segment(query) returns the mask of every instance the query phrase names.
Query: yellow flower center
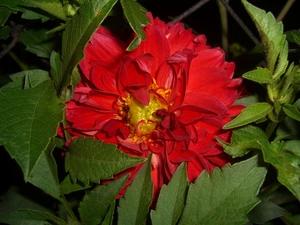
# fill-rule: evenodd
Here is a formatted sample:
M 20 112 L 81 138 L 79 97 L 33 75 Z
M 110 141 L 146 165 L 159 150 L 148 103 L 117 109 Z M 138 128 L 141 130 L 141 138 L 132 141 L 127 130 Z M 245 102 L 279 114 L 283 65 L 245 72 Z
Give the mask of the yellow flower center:
M 155 112 L 160 109 L 167 109 L 167 106 L 165 105 L 157 98 L 152 94 L 150 94 L 150 102 L 148 106 L 141 103 L 136 100 L 133 96 L 129 96 L 129 97 L 125 99 L 125 103 L 128 107 L 127 115 L 126 115 L 131 129 L 136 135 L 141 136 L 149 134 L 154 130 L 156 129 L 158 123 L 160 123 L 162 119 L 159 117 L 155 116 Z

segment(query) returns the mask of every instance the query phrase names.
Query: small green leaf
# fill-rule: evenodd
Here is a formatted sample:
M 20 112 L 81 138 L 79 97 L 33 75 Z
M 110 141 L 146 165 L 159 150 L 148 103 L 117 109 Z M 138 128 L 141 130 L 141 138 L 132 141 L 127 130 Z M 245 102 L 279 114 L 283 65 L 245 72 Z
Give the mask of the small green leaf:
M 161 190 L 155 210 L 156 211 L 152 210 L 151 213 L 152 225 L 175 225 L 177 222 L 181 214 L 184 207 L 186 195 L 188 187 L 188 180 L 186 170 L 186 164 L 181 164 L 177 169 L 168 185 L 164 185 Z
M 49 144 L 46 151 L 43 151 L 40 156 L 37 162 L 30 175 L 29 180 L 30 183 L 41 189 L 46 193 L 59 200 L 61 199 L 61 193 L 59 185 L 56 162 L 52 154 L 52 152 L 55 146 L 53 139 Z
M 28 29 L 21 33 L 20 38 L 21 42 L 26 46 L 26 50 L 35 54 L 40 57 L 46 58 L 50 58 L 51 52 L 58 47 L 57 39 L 55 34 L 53 33 L 47 33 L 48 29 L 38 29 L 40 30 L 34 29 Z
M 67 22 L 65 32 L 64 30 L 62 41 L 62 46 L 69 46 L 62 48 L 62 71 L 63 81 L 58 89 L 60 90 L 64 87 L 70 84 L 71 76 L 73 70 L 84 56 L 83 50 L 85 46 L 88 42 L 90 38 L 109 13 L 114 5 L 116 4 L 117 0 L 92 0 L 88 1 L 84 1 L 74 16 Z
M 109 144 L 105 144 L 101 141 L 96 141 L 92 138 L 78 137 L 80 138 L 73 139 L 66 154 L 65 163 L 66 171 L 70 171 L 69 172 L 73 181 L 77 179 L 87 184 L 90 181 L 94 182 L 99 183 L 101 179 L 109 179 L 113 177 L 113 175 L 118 173 L 128 168 L 138 164 L 146 160 L 143 158 L 133 157 L 126 154 L 117 149 L 115 145 Z
M 149 23 L 149 20 L 145 13 L 147 10 L 134 0 L 121 0 L 121 2 L 123 9 L 125 15 L 131 27 L 137 35 L 137 36 L 143 40 L 147 39 L 142 27 L 145 26 Z
M 116 199 L 111 205 L 109 210 L 106 215 L 104 220 L 103 221 L 101 225 L 112 225 L 112 223 L 114 218 L 114 214 L 116 203 Z
M 63 8 L 61 0 L 25 0 L 27 1 L 32 5 L 39 8 L 52 15 L 62 20 L 67 21 L 67 18 L 65 14 L 64 8 Z
M 131 51 L 138 47 L 141 42 L 141 38 L 137 37 L 135 37 L 131 42 L 127 48 L 126 50 L 129 51 Z
M 105 216 L 109 211 L 112 205 L 114 205 L 114 201 L 117 195 L 127 180 L 128 176 L 124 176 L 120 178 L 105 185 L 101 185 L 95 188 L 87 194 L 84 197 L 80 204 L 78 209 L 82 223 L 84 225 L 94 225 L 101 224 L 105 218 Z
M 269 221 L 276 218 L 289 214 L 289 212 L 283 208 L 278 206 L 272 202 L 264 199 L 257 205 L 252 209 L 248 215 L 249 220 L 253 223 L 256 224 L 264 224 Z
M 295 145 L 287 145 L 286 142 L 277 142 L 266 144 L 268 143 L 258 141 L 261 145 L 265 162 L 272 164 L 278 171 L 278 181 L 289 189 L 295 196 L 300 201 L 300 169 L 299 167 L 300 163 L 299 142 Z
M 300 47 L 300 31 L 296 30 L 293 30 L 286 32 L 286 37 L 288 41 L 296 44 Z
M 4 7 L 0 7 L 0 26 L 3 26 L 6 22 L 10 15 L 12 11 L 13 10 L 11 10 L 8 8 Z
M 57 91 L 59 96 L 60 89 L 60 86 L 63 81 L 63 77 L 61 72 L 61 61 L 60 54 L 54 51 L 51 53 L 50 60 L 50 67 L 51 65 L 50 73 L 52 78 L 53 78 L 55 88 Z
M 257 194 L 264 180 L 267 170 L 266 168 L 258 163 L 258 157 L 255 156 L 247 160 L 232 165 L 227 165 L 220 170 L 219 168 L 213 170 L 210 175 L 204 170 L 194 183 L 195 184 L 190 184 L 185 208 L 179 222 L 179 225 L 196 224 L 214 225 L 218 224 L 227 225 L 240 225 L 246 223 L 247 221 L 246 215 L 259 201 Z
M 10 224 L 16 224 L 14 225 L 21 224 L 25 224 L 44 225 L 50 225 L 54 223 L 57 224 L 63 225 L 67 225 L 65 221 L 47 212 L 43 212 L 35 210 L 27 209 L 20 209 L 18 210 L 6 213 L 0 213 L 0 222 Z M 51 221 L 52 223 L 49 222 Z
M 149 208 L 152 200 L 153 188 L 153 184 L 151 178 L 151 156 L 150 154 L 148 161 L 147 160 L 138 174 L 133 181 L 131 185 L 127 187 L 124 197 L 120 199 L 118 210 L 118 224 L 127 225 L 141 225 L 146 224 Z
M 285 41 L 284 45 L 279 55 L 279 59 L 277 63 L 276 69 L 273 75 L 274 80 L 275 79 L 279 78 L 282 74 L 284 74 L 287 68 L 288 64 L 288 43 L 289 42 Z
M 64 194 L 70 194 L 70 193 L 86 189 L 91 187 L 91 185 L 85 185 L 85 184 L 78 181 L 76 183 L 72 181 L 72 180 L 70 176 L 71 175 L 67 175 L 63 181 L 62 181 L 60 185 L 60 189 L 63 195 Z
M 275 67 L 278 57 L 285 45 L 286 41 L 285 35 L 283 35 L 283 26 L 281 22 L 277 23 L 275 18 L 270 12 L 266 13 L 265 11 L 258 8 L 249 3 L 245 0 L 241 0 L 248 12 L 252 18 L 259 32 L 267 54 L 267 61 L 269 70 L 273 73 L 275 71 Z M 286 64 L 286 60 L 282 60 L 282 64 Z M 285 55 L 285 49 L 282 54 Z
M 251 106 L 252 105 L 260 102 L 259 100 L 259 96 L 255 94 L 253 95 L 248 95 L 244 97 L 237 99 L 234 103 L 234 105 L 243 105 L 247 107 Z
M 0 90 L 0 144 L 4 146 L 10 155 L 10 156 L 14 158 L 21 167 L 26 181 L 27 180 L 39 159 L 43 151 L 46 150 L 51 140 L 56 134 L 58 125 L 62 118 L 62 110 L 63 106 L 61 100 L 57 98 L 55 90 L 53 86 L 53 82 L 49 80 L 40 84 L 33 88 L 22 90 L 16 90 L 12 89 Z
M 260 83 L 268 83 L 272 81 L 272 75 L 271 71 L 266 68 L 263 68 L 259 67 L 255 70 L 253 70 L 248 72 L 243 75 L 243 78 L 254 81 Z
M 260 128 L 253 126 L 249 125 L 244 127 L 233 130 L 233 134 L 232 135 L 230 144 L 224 142 L 220 140 L 218 140 L 222 145 L 226 153 L 232 156 L 233 158 L 242 156 L 252 149 L 261 149 L 261 145 L 256 141 L 261 140 L 269 141 L 265 133 Z
M 277 141 L 285 139 L 298 139 L 300 135 L 300 123 L 297 121 L 287 116 L 280 124 L 277 130 L 276 131 L 276 136 L 275 140 Z
M 243 110 L 242 111 L 237 117 L 228 123 L 222 128 L 225 129 L 230 129 L 242 126 L 259 120 L 266 116 L 266 115 L 272 111 L 273 107 L 269 104 L 265 102 L 261 103 L 257 103 Z
M 29 70 L 16 73 L 9 76 L 12 81 L 1 88 L 0 90 L 13 89 L 20 90 L 24 89 L 33 88 L 47 80 L 50 80 L 50 77 L 48 72 L 42 70 L 37 69 L 33 70 Z
M 300 121 L 300 112 L 297 107 L 296 105 L 286 105 L 283 107 L 283 111 L 290 117 L 298 121 Z

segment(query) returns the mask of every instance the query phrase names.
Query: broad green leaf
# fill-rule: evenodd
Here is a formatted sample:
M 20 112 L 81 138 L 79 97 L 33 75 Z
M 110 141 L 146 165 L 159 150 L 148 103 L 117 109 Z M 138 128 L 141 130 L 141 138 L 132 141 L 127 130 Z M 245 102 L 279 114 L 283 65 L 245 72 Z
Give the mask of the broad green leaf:
M 92 0 L 88 1 L 84 1 L 84 2 L 74 16 L 67 22 L 65 32 L 64 30 L 62 41 L 62 46 L 69 46 L 62 49 L 62 75 L 64 78 L 63 82 L 60 85 L 59 90 L 66 86 L 70 83 L 72 71 L 77 66 L 80 61 L 84 56 L 83 50 L 93 34 L 109 13 L 114 5 L 116 4 L 117 0 Z
M 70 194 L 70 193 L 86 189 L 91 187 L 91 185 L 86 185 L 78 181 L 76 183 L 72 181 L 72 180 L 70 176 L 71 175 L 67 175 L 63 181 L 61 182 L 60 187 L 62 194 Z
M 50 80 L 50 77 L 48 72 L 43 70 L 36 69 L 34 70 L 29 70 L 16 73 L 9 76 L 12 81 L 4 86 L 0 89 L 1 90 L 5 91 L 7 89 L 13 89 L 20 90 L 24 89 L 33 88 L 42 83 L 48 80 Z
M 20 38 L 21 42 L 26 46 L 26 50 L 35 54 L 40 57 L 46 58 L 50 58 L 51 52 L 57 48 L 58 46 L 57 38 L 55 34 L 53 33 L 47 33 L 48 29 L 28 29 L 21 33 Z
M 244 127 L 233 130 L 233 134 L 232 135 L 230 144 L 224 142 L 219 139 L 219 141 L 222 145 L 224 149 L 225 152 L 233 157 L 233 158 L 242 156 L 252 149 L 261 149 L 261 145 L 256 141 L 261 140 L 269 141 L 265 133 L 260 128 L 253 126 L 249 125 Z
M 254 81 L 260 83 L 268 83 L 272 81 L 272 75 L 271 71 L 266 68 L 263 68 L 259 67 L 255 70 L 253 70 L 248 72 L 244 74 L 243 73 L 243 78 Z
M 120 199 L 119 203 L 118 212 L 118 224 L 127 225 L 141 225 L 146 224 L 149 208 L 152 200 L 153 188 L 153 184 L 151 178 L 151 154 L 149 158 L 145 163 L 142 168 L 133 181 L 131 185 L 127 187 L 124 197 Z
M 126 154 L 117 149 L 115 145 L 109 144 L 105 144 L 101 141 L 96 141 L 92 138 L 78 137 L 80 138 L 73 139 L 66 154 L 65 163 L 66 171 L 69 171 L 72 180 L 79 180 L 87 184 L 90 181 L 98 183 L 102 179 L 109 179 L 113 177 L 113 175 L 118 173 L 128 168 L 138 164 L 146 160 L 143 158 L 133 157 Z
M 177 169 L 168 185 L 163 185 L 159 195 L 155 210 L 151 210 L 151 215 L 152 225 L 175 225 L 177 222 L 181 214 L 184 207 L 186 195 L 188 187 L 188 180 L 186 170 L 186 164 L 182 164 Z
M 0 198 L 0 211 L 1 213 L 5 213 L 13 211 L 24 208 L 37 210 L 47 212 L 51 212 L 50 209 L 49 209 L 30 198 L 22 194 L 22 189 L 18 187 L 12 186 L 8 189 L 8 191 L 3 194 Z
M 0 28 L 0 40 L 4 39 L 4 40 L 8 38 L 10 35 L 10 33 L 12 29 L 10 26 L 6 25 L 5 26 Z
M 67 20 L 63 6 L 61 0 L 25 0 L 27 1 L 32 5 L 41 9 L 53 16 L 65 21 Z
M 10 156 L 14 158 L 20 166 L 24 175 L 26 181 L 29 177 L 43 151 L 47 148 L 52 137 L 56 136 L 57 127 L 62 118 L 62 110 L 63 106 L 61 100 L 57 98 L 55 90 L 52 81 L 46 81 L 33 88 L 22 90 L 16 90 L 12 89 L 0 90 L 0 145 L 4 145 Z
M 42 152 L 36 164 L 31 173 L 29 178 L 29 182 L 35 186 L 41 189 L 46 193 L 59 200 L 61 199 L 61 193 L 59 185 L 56 162 L 52 154 L 52 152 L 55 146 L 53 140 L 51 140 L 47 148 L 47 150 Z
M 147 17 L 145 13 L 147 10 L 134 0 L 121 0 L 121 2 L 123 9 L 125 15 L 131 27 L 137 35 L 137 36 L 143 40 L 147 39 L 142 27 L 145 26 L 149 23 L 149 19 Z
M 249 107 L 244 109 L 238 116 L 224 126 L 223 129 L 230 129 L 242 126 L 259 120 L 266 116 L 266 115 L 272 111 L 273 107 L 269 104 L 265 102 L 261 103 L 257 103 Z
M 275 142 L 271 144 L 262 143 L 258 141 L 261 145 L 265 162 L 272 164 L 278 171 L 278 175 L 277 177 L 279 182 L 288 188 L 295 196 L 300 201 L 300 167 L 299 169 L 300 162 L 299 145 L 288 145 L 284 142 Z
M 10 8 L 4 7 L 0 7 L 0 26 L 3 26 L 6 22 L 10 15 L 11 14 L 12 10 L 8 9 Z
M 105 218 L 105 216 L 109 211 L 112 205 L 114 205 L 114 201 L 117 195 L 127 180 L 128 176 L 124 176 L 120 178 L 105 185 L 101 185 L 95 188 L 84 196 L 80 204 L 78 209 L 81 220 L 83 225 L 97 225 L 102 223 Z
M 279 54 L 285 54 L 285 50 L 282 52 L 286 42 L 286 38 L 283 34 L 283 26 L 281 22 L 277 23 L 275 18 L 270 12 L 266 13 L 265 11 L 258 8 L 249 3 L 245 0 L 241 0 L 246 9 L 252 18 L 259 32 L 266 51 L 268 67 L 272 74 L 275 70 L 275 67 Z M 284 67 L 280 64 L 286 64 L 286 59 L 281 61 L 278 67 Z
M 290 117 L 298 121 L 300 121 L 300 111 L 299 111 L 297 106 L 295 105 L 286 105 L 283 107 L 283 111 Z
M 191 183 L 188 191 L 187 202 L 178 225 L 199 225 L 197 224 L 214 225 L 218 224 L 227 225 L 239 225 L 244 224 L 247 220 L 246 215 L 259 201 L 257 194 L 264 180 L 267 171 L 266 167 L 258 163 L 258 157 L 255 156 L 247 160 L 231 165 L 227 165 L 220 170 L 219 168 L 213 170 L 210 175 L 204 170 L 193 185 Z
M 289 214 L 289 212 L 283 208 L 278 206 L 272 202 L 264 199 L 257 205 L 252 209 L 248 215 L 249 220 L 253 223 L 256 224 L 264 224 L 269 221 L 276 218 L 281 217 L 285 215 Z
M 30 224 L 31 225 L 50 225 L 54 223 L 54 224 L 67 225 L 65 221 L 47 212 L 43 212 L 35 210 L 27 209 L 20 209 L 18 210 L 6 213 L 0 213 L 0 222 L 9 224 L 20 225 Z

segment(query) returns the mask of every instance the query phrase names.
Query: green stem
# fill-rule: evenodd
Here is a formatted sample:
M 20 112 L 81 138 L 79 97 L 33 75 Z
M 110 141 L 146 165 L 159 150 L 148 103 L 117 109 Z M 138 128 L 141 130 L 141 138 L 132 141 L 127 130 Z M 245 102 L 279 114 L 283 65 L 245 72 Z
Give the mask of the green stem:
M 220 1 L 221 0 L 217 0 L 218 5 L 220 14 L 221 24 L 221 28 L 222 32 L 221 36 L 222 42 L 222 48 L 225 52 L 227 55 L 228 51 L 228 26 L 227 11 L 225 7 Z M 229 0 L 227 0 L 228 3 Z
M 68 123 L 66 119 L 66 108 L 63 113 L 63 125 L 64 131 L 63 130 L 64 133 L 65 139 L 67 142 L 70 138 L 70 135 L 68 131 L 67 132 L 66 128 L 68 125 Z
M 278 123 L 271 121 L 268 125 L 265 132 L 268 138 L 270 138 L 275 130 L 278 124 Z
M 72 218 L 75 223 L 79 225 L 80 223 L 77 217 L 74 213 L 67 201 L 65 197 L 62 195 L 61 202 L 67 211 L 67 212 L 71 218 Z
M 285 16 L 295 1 L 296 0 L 288 0 L 285 5 L 282 9 L 278 16 L 277 16 L 276 20 L 278 21 L 282 21 Z
M 14 52 L 10 51 L 7 54 L 18 64 L 22 71 L 28 70 L 28 65 L 21 61 L 19 58 Z M 7 47 L 6 46 L 5 44 L 1 44 L 1 46 L 3 49 Z

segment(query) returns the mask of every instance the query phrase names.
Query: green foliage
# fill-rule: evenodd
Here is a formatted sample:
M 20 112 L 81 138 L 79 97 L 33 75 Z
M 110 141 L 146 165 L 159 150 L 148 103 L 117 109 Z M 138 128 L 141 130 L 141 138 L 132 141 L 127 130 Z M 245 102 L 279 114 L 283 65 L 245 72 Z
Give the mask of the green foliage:
M 48 29 L 38 29 L 40 30 L 34 29 L 28 29 L 21 33 L 20 38 L 21 42 L 26 46 L 26 50 L 35 54 L 40 57 L 49 58 L 51 54 L 52 50 L 57 48 L 57 43 L 56 38 L 55 40 L 56 35 L 52 33 L 47 33 Z
M 71 175 L 67 175 L 64 180 L 60 183 L 60 189 L 62 194 L 70 194 L 70 193 L 86 189 L 90 187 L 91 187 L 91 185 L 87 185 L 79 181 L 75 182 L 73 182 L 70 176 Z
M 126 50 L 130 51 L 134 49 L 138 46 L 141 41 L 146 39 L 146 37 L 142 27 L 147 25 L 149 22 L 149 20 L 145 14 L 147 10 L 134 0 L 121 0 L 122 8 L 123 6 L 124 13 L 132 29 L 133 29 L 137 36 L 131 43 Z
M 283 26 L 281 22 L 277 22 L 272 13 L 266 13 L 265 11 L 258 8 L 249 3 L 245 0 L 241 0 L 248 12 L 252 18 L 259 32 L 266 51 L 266 56 L 268 65 L 268 69 L 273 73 L 274 78 L 278 78 L 283 74 L 284 70 L 287 66 L 287 49 L 286 38 L 283 34 Z M 283 57 L 279 61 L 275 72 L 275 67 L 278 57 Z
M 243 77 L 244 78 L 260 83 L 268 83 L 272 81 L 272 75 L 271 71 L 265 68 L 260 68 L 260 67 L 255 70 L 250 71 L 244 74 Z
M 177 222 L 181 214 L 185 204 L 185 200 L 188 187 L 188 180 L 186 170 L 186 164 L 181 164 L 177 169 L 168 185 L 164 185 L 161 189 L 159 197 L 156 205 L 155 212 L 153 209 L 151 212 L 152 225 L 175 225 Z
M 230 129 L 242 126 L 259 120 L 263 118 L 269 113 L 272 111 L 273 107 L 269 104 L 265 102 L 261 103 L 258 103 L 254 104 L 247 108 L 243 109 L 241 113 L 235 118 L 224 126 L 223 129 Z
M 263 181 L 267 171 L 266 167 L 258 163 L 258 157 L 256 156 L 249 159 L 233 165 L 228 165 L 220 169 L 213 170 L 210 175 L 205 171 L 198 177 L 194 184 L 191 184 L 188 191 L 187 201 L 181 218 L 178 225 L 202 224 L 209 225 L 222 224 L 227 225 L 244 224 L 247 220 L 246 215 L 255 205 L 259 203 L 259 200 L 256 196 Z
M 299 181 L 300 177 L 300 167 L 299 169 L 300 162 L 299 141 L 288 144 L 290 142 L 275 142 L 270 144 L 266 142 L 257 141 L 261 144 L 265 162 L 271 163 L 278 171 L 278 181 L 288 188 L 300 201 L 300 185 Z
M 114 5 L 116 4 L 117 0 L 106 0 L 102 1 L 96 0 L 89 1 L 85 1 L 75 15 L 67 22 L 65 30 L 63 34 L 62 41 L 62 46 L 69 46 L 62 49 L 62 55 L 61 53 L 62 61 L 62 68 L 61 72 L 62 76 L 62 80 L 58 89 L 60 90 L 66 86 L 70 84 L 71 76 L 73 70 L 84 56 L 83 50 L 92 35 L 107 16 L 111 10 Z
M 145 224 L 147 219 L 148 213 L 152 198 L 153 190 L 153 184 L 151 178 L 151 154 L 147 160 L 130 186 L 128 186 L 124 197 L 120 199 L 118 210 L 118 224 L 129 225 L 141 225 Z
M 116 196 L 120 191 L 126 181 L 128 177 L 124 176 L 120 178 L 105 185 L 101 185 L 95 188 L 84 196 L 84 197 L 80 204 L 78 209 L 82 223 L 88 225 L 94 225 L 101 224 L 105 218 L 105 216 L 110 209 L 113 204 L 114 206 L 114 200 Z
M 102 179 L 109 179 L 113 177 L 113 175 L 118 173 L 128 168 L 138 164 L 144 161 L 144 158 L 132 157 L 124 153 L 117 149 L 115 145 L 105 144 L 101 141 L 96 141 L 92 138 L 78 137 L 80 138 L 73 139 L 66 154 L 65 163 L 66 170 L 70 173 L 72 180 L 76 181 L 77 179 L 87 184 L 90 181 L 98 183 Z
M 238 157 L 242 156 L 247 153 L 250 149 L 261 149 L 261 145 L 257 142 L 260 140 L 268 141 L 268 139 L 265 133 L 259 128 L 254 126 L 248 125 L 249 126 L 242 127 L 234 130 L 232 135 L 230 144 L 224 142 L 219 139 L 219 141 L 222 145 L 224 149 L 225 152 L 233 157 Z
M 12 10 L 9 9 L 5 7 L 0 7 L 0 26 L 3 26 L 6 22 L 12 11 Z
M 57 127 L 62 118 L 62 103 L 56 96 L 52 81 L 46 81 L 33 88 L 21 90 L 8 89 L 0 90 L 0 103 L 1 107 L 0 112 L 0 144 L 4 146 L 9 153 L 17 162 L 21 166 L 25 180 L 28 180 L 32 171 L 36 165 L 43 151 L 47 149 L 52 137 L 56 136 Z

